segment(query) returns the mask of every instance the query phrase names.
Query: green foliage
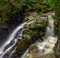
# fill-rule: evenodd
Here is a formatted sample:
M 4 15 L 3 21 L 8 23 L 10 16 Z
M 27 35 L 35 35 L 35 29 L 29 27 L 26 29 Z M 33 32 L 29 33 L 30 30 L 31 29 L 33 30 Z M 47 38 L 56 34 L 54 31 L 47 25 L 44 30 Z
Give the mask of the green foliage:
M 55 13 L 56 19 L 60 20 L 60 7 L 57 6 L 55 9 Z
M 11 5 L 9 5 L 9 2 L 14 6 L 14 8 L 17 8 L 15 9 L 22 7 L 20 6 L 24 6 L 24 5 L 28 7 L 26 10 L 37 9 L 37 10 L 41 9 L 41 11 L 46 9 L 50 10 L 54 9 L 54 5 L 55 7 L 54 2 L 53 0 L 27 0 L 29 1 L 25 0 L 9 0 L 9 1 L 8 3 L 8 0 L 1 0 L 0 3 L 0 12 L 3 11 L 9 13 L 7 12 L 11 12 Z M 1 6 L 2 6 L 2 7 L 1 8 Z
M 30 11 L 32 8 L 34 12 L 34 10 L 36 10 L 45 11 L 45 13 L 48 9 L 49 12 L 49 10 L 53 10 L 55 6 L 55 4 L 53 0 L 38 0 L 40 1 L 36 0 L 31 0 L 27 1 L 25 5 L 29 7 L 27 9 Z
M 0 11 L 6 12 L 7 13 L 11 12 L 11 9 L 7 4 L 1 7 L 0 5 Z
M 46 8 L 50 8 L 47 10 L 51 9 L 50 10 L 54 9 L 55 5 L 54 6 L 54 1 L 52 0 L 43 0 L 43 2 L 42 3 L 47 5 L 50 6 Z
M 60 0 L 55 0 L 55 5 L 56 7 L 60 7 Z
M 55 2 L 55 13 L 56 19 L 60 20 L 60 0 L 57 1 L 57 0 Z
M 11 12 L 11 9 L 10 5 L 6 2 L 8 1 L 2 0 L 0 2 L 0 12 L 4 12 L 8 13 Z
M 0 14 L 3 12 L 10 16 L 13 12 L 14 15 L 15 13 L 20 11 L 24 5 L 25 6 L 27 7 L 25 11 L 25 14 L 27 12 L 34 11 L 47 12 L 55 9 L 55 6 L 58 6 L 56 5 L 60 6 L 60 0 L 57 1 L 57 2 L 53 0 L 0 0 Z

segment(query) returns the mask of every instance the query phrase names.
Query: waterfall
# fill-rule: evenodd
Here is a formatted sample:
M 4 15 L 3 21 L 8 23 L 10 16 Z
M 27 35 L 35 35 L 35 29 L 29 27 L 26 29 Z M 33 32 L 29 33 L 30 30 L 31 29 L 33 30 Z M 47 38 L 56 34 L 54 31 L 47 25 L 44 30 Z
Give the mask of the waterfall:
M 10 48 L 13 48 L 18 40 L 16 39 L 14 39 L 18 31 L 23 28 L 23 27 L 26 23 L 26 22 L 22 24 L 17 27 L 12 33 L 9 37 L 6 42 L 4 42 L 0 48 L 0 52 L 2 55 L 1 54 L 0 58 L 4 58 L 3 57 L 5 54 L 6 53 L 10 50 L 12 49 Z M 5 47 L 10 44 L 10 43 L 13 39 L 14 41 L 14 43 L 4 51 Z M 20 36 L 22 34 L 21 32 Z
M 43 42 L 41 43 L 37 43 L 37 45 L 40 51 L 43 53 L 40 54 L 44 55 L 43 54 L 53 53 L 54 52 L 53 49 L 57 41 L 57 36 L 54 35 L 54 17 L 53 19 L 52 14 L 48 14 L 48 27 L 47 25 L 46 33 L 44 37 L 45 38 Z M 44 49 L 45 52 L 42 52 Z M 47 47 L 49 48 L 46 48 Z
M 47 54 L 53 52 L 53 49 L 57 41 L 57 36 L 54 35 L 54 19 L 51 14 L 45 14 L 48 15 L 48 25 L 46 29 L 46 33 L 44 37 L 43 36 L 44 41 L 42 42 L 39 41 L 39 40 L 34 43 L 32 44 L 34 44 L 38 47 L 39 51 L 39 54 L 37 55 L 42 55 Z M 17 27 L 16 28 L 12 33 L 7 40 L 7 41 L 4 42 L 0 48 L 0 54 L 1 54 L 0 58 L 11 58 L 12 54 L 15 52 L 17 41 L 18 43 L 18 40 L 19 37 L 21 40 L 20 36 L 22 36 L 23 30 L 22 32 L 21 30 L 26 23 L 26 22 L 22 24 Z M 29 55 L 28 51 L 29 53 L 29 47 L 24 54 L 23 53 L 22 57 L 19 58 L 26 58 L 24 57 L 28 54 Z M 10 52 L 8 51 L 11 51 L 8 56 L 9 57 L 4 57 L 6 53 Z M 15 37 L 17 33 L 18 31 L 19 33 L 19 29 L 21 32 L 18 34 L 18 38 L 17 38 L 15 38 Z M 47 45 L 48 48 L 46 48 Z M 45 52 L 43 52 L 44 49 Z M 11 44 L 10 46 L 8 45 Z M 7 50 L 6 48 L 7 46 Z M 13 42 L 15 43 L 12 43 Z M 31 44 L 31 46 L 32 46 L 32 45 Z
M 43 37 L 44 41 L 42 42 L 39 41 L 39 40 L 34 43 L 36 47 L 37 46 L 39 50 L 39 51 L 37 55 L 39 56 L 42 55 L 50 53 L 53 53 L 54 52 L 53 49 L 57 41 L 57 36 L 54 35 L 54 17 L 53 19 L 52 14 L 45 14 L 48 15 L 48 26 L 47 27 L 45 36 Z M 25 58 L 25 57 L 31 54 L 30 52 L 30 54 L 28 53 L 29 51 L 29 47 L 26 52 L 23 54 L 21 58 Z M 35 57 L 30 56 L 33 58 Z M 32 44 L 32 46 L 33 46 L 33 45 Z M 30 45 L 30 47 L 31 47 L 31 46 Z M 47 47 L 49 48 L 46 48 Z M 43 51 L 44 51 L 44 52 L 43 53 Z M 38 58 L 38 57 L 37 56 L 37 58 Z

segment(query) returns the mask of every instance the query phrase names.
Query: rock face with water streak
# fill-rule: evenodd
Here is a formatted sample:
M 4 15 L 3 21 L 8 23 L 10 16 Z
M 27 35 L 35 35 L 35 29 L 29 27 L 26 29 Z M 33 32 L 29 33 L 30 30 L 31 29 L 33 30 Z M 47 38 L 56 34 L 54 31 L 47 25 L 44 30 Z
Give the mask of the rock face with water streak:
M 47 20 L 47 16 L 43 16 L 37 15 L 39 16 L 35 17 L 24 26 L 23 36 L 21 37 L 22 39 L 21 38 L 20 42 L 17 47 L 16 51 L 17 57 L 19 54 L 19 56 L 24 53 L 24 52 L 29 46 L 31 44 L 37 40 L 40 39 L 42 42 L 42 39 L 43 41 L 42 36 L 44 36 L 46 28 L 48 24 Z

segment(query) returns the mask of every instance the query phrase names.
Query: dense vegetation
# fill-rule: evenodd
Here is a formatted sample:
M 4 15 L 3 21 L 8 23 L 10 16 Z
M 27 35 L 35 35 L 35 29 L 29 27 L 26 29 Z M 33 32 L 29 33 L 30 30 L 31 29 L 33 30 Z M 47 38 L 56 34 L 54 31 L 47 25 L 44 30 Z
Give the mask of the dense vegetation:
M 43 11 L 41 12 L 47 12 L 53 10 L 54 10 L 55 6 L 55 4 L 54 0 L 27 0 L 29 1 L 25 0 L 1 0 L 0 3 L 0 23 L 3 23 L 9 19 L 12 14 L 14 15 L 14 17 L 18 14 L 15 14 L 22 10 L 23 6 L 25 9 L 24 8 L 25 12 L 25 16 L 27 12 L 34 11 L 38 11 L 36 12 L 41 11 L 39 12 Z

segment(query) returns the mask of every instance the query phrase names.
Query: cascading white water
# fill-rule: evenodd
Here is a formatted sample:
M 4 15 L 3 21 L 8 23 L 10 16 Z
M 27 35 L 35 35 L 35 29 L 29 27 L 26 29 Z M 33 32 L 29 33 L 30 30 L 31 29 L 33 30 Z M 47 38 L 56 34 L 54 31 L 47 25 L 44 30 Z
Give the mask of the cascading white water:
M 48 26 L 47 27 L 45 36 L 44 37 L 43 36 L 44 40 L 41 44 L 38 39 L 37 43 L 36 41 L 36 44 L 34 43 L 38 48 L 39 50 L 38 56 L 46 54 L 53 52 L 53 49 L 57 41 L 57 37 L 55 36 L 54 35 L 54 20 L 52 16 L 52 14 L 47 14 L 48 16 Z M 28 57 L 29 53 L 28 54 L 29 50 L 29 47 L 26 52 L 22 55 L 23 56 L 19 58 L 25 58 L 27 54 Z M 33 57 L 31 56 L 31 58 L 35 58 Z M 44 49 L 44 53 L 43 51 Z M 46 48 L 47 47 L 49 48 Z M 30 54 L 31 54 L 31 53 L 30 52 Z M 37 58 L 38 58 L 38 57 L 37 56 Z
M 15 43 L 7 49 L 6 49 L 5 53 L 4 51 L 0 58 L 2 58 L 5 54 L 6 53 L 12 48 L 13 48 L 17 41 L 16 39 L 15 42 Z
M 4 51 L 4 49 L 15 37 L 18 31 L 23 28 L 23 27 L 26 23 L 26 22 L 22 24 L 17 27 L 12 33 L 6 42 L 4 42 L 2 46 L 0 48 L 0 54 L 2 54 L 0 57 L 0 58 L 4 58 L 3 57 L 5 54 L 6 53 L 12 48 L 13 48 L 17 41 L 17 40 L 16 38 L 14 44 Z
M 48 23 L 49 23 L 47 27 L 46 33 L 44 37 L 46 38 L 42 43 L 38 43 L 38 48 L 39 46 L 40 51 L 43 50 L 44 50 L 46 51 L 41 54 L 47 54 L 53 52 L 53 49 L 57 41 L 57 36 L 54 36 L 54 17 L 53 19 L 52 14 L 48 14 Z M 48 48 L 46 48 L 47 45 Z

